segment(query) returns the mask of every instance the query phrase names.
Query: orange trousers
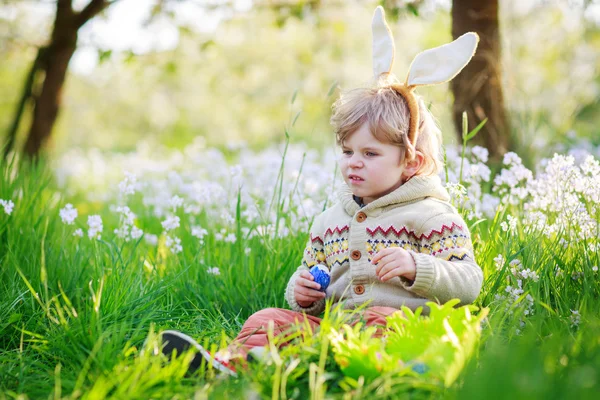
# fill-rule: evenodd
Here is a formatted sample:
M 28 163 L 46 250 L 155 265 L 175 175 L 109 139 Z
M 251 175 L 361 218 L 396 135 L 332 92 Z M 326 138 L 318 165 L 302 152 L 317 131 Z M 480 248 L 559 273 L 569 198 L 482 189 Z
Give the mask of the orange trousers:
M 289 334 L 293 325 L 301 325 L 306 318 L 312 329 L 316 329 L 322 323 L 320 318 L 289 310 L 277 308 L 268 308 L 259 311 L 253 314 L 247 319 L 238 335 L 233 341 L 229 347 L 234 352 L 245 357 L 250 349 L 254 347 L 262 347 L 269 344 L 268 337 L 268 326 L 270 321 L 273 321 L 274 328 L 273 335 L 278 336 Z M 361 318 L 354 321 L 353 325 L 361 320 L 364 321 L 366 326 L 386 326 L 386 317 L 399 310 L 389 307 L 376 306 L 367 308 L 363 311 Z

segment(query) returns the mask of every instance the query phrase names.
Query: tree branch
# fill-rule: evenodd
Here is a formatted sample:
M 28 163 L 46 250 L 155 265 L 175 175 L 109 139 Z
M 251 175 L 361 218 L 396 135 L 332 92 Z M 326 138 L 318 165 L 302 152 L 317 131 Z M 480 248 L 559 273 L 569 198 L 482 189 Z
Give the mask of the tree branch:
M 111 0 L 91 0 L 86 7 L 75 16 L 75 24 L 78 29 L 82 27 L 88 21 L 101 12 L 106 8 L 118 0 L 109 1 Z

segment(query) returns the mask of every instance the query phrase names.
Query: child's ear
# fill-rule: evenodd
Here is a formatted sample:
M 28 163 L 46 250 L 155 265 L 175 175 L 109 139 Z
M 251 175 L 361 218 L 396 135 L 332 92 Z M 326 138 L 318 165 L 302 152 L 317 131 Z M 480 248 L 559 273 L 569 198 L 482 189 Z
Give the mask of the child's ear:
M 406 163 L 403 173 L 404 180 L 407 180 L 416 174 L 420 170 L 424 163 L 424 154 L 419 151 L 415 151 L 415 156 L 412 160 L 404 162 Z

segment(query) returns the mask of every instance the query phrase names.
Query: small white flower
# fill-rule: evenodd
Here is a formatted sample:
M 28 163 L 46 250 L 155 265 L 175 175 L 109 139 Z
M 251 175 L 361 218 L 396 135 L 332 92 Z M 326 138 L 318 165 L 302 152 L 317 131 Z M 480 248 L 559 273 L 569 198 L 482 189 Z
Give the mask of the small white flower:
M 597 272 L 598 270 L 598 266 L 593 266 L 592 269 L 593 272 Z
M 88 237 L 91 238 L 95 238 L 100 239 L 101 237 L 100 233 L 102 233 L 103 229 L 102 218 L 98 215 L 92 215 L 88 216 Z
M 174 211 L 178 208 L 182 206 L 184 202 L 183 198 L 180 197 L 176 195 L 171 198 L 169 203 L 172 208 Z
M 208 231 L 199 226 L 193 226 L 191 232 L 192 236 L 196 237 L 201 240 L 208 234 Z
M 216 275 L 220 275 L 220 271 L 218 267 L 209 267 L 207 270 L 208 273 L 211 274 Z
M 143 231 L 137 227 L 136 226 L 132 226 L 131 231 L 131 238 L 135 240 L 140 238 L 143 234 Z
M 119 183 L 119 191 L 121 195 L 125 196 L 129 195 L 134 194 L 136 189 L 137 179 L 136 175 L 128 172 L 125 172 L 125 179 Z
M 77 229 L 73 232 L 73 236 L 79 237 L 83 237 L 83 230 L 80 228 Z
M 244 251 L 245 255 L 249 255 L 251 251 L 251 248 L 247 247 L 249 248 L 245 248 Z M 596 269 L 598 268 L 596 267 L 595 267 Z
M 14 204 L 12 200 L 6 200 L 0 199 L 0 205 L 2 205 L 6 214 L 9 215 L 11 214 L 14 208 Z
M 178 216 L 168 216 L 165 221 L 162 222 L 162 225 L 165 230 L 168 231 L 178 228 L 180 225 L 180 220 Z
M 229 172 L 232 177 L 237 177 L 241 176 L 243 172 L 243 168 L 241 165 L 237 164 L 229 168 Z
M 181 245 L 181 239 L 177 237 L 166 236 L 166 246 L 170 249 L 173 254 L 177 254 L 181 252 L 183 249 Z
M 479 146 L 474 146 L 471 150 L 471 152 L 480 162 L 485 163 L 488 161 L 489 153 L 487 149 L 483 147 Z
M 235 221 L 235 217 L 232 215 L 227 211 L 223 211 L 220 216 L 223 221 L 228 225 L 232 225 Z
M 158 243 L 158 236 L 153 234 L 147 233 L 144 236 L 146 243 L 152 246 L 156 246 Z
M 224 239 L 225 242 L 230 243 L 235 243 L 237 239 L 236 235 L 233 233 L 229 233 Z
M 505 260 L 502 254 L 499 254 L 498 256 L 493 259 L 498 270 L 502 268 L 505 262 Z
M 578 310 L 571 310 L 570 322 L 572 327 L 576 327 L 580 324 L 581 318 L 580 314 Z

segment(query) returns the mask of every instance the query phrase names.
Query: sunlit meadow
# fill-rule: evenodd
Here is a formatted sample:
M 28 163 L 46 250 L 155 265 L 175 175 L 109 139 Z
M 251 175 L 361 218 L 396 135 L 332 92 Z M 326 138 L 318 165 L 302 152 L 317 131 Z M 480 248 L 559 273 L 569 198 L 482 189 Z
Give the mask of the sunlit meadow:
M 4 163 L 0 182 L 0 385 L 3 398 L 314 398 L 432 398 L 572 398 L 591 398 L 600 389 L 599 285 L 600 245 L 600 163 L 593 155 L 556 154 L 529 171 L 516 153 L 506 153 L 501 169 L 491 171 L 485 148 L 445 148 L 447 168 L 442 175 L 455 205 L 470 224 L 477 260 L 485 272 L 484 288 L 474 307 L 433 307 L 431 316 L 390 317 L 386 341 L 373 337 L 373 330 L 346 326 L 350 314 L 334 307 L 328 308 L 322 328 L 318 332 L 299 331 L 291 345 L 278 350 L 276 338 L 267 358 L 242 370 L 237 378 L 223 378 L 207 367 L 190 376 L 185 373 L 190 354 L 171 363 L 154 354 L 157 330 L 179 328 L 213 350 L 225 347 L 251 313 L 266 307 L 286 307 L 283 296 L 286 282 L 299 263 L 312 218 L 335 201 L 340 182 L 333 149 L 321 152 L 286 143 L 258 152 L 249 151 L 243 143 L 219 151 L 198 140 L 179 152 L 148 144 L 129 154 L 71 151 L 51 166 Z

